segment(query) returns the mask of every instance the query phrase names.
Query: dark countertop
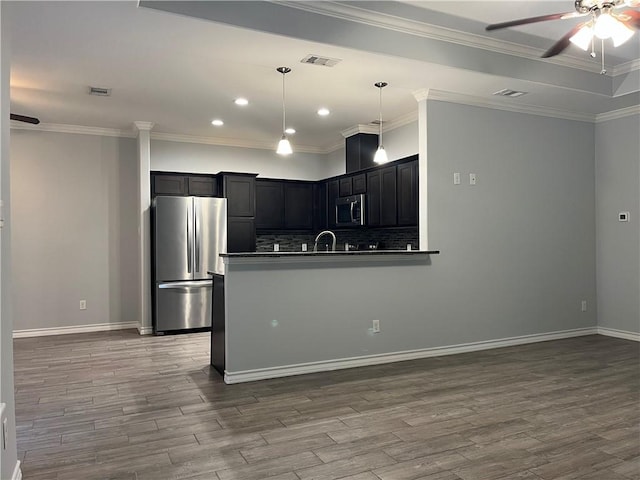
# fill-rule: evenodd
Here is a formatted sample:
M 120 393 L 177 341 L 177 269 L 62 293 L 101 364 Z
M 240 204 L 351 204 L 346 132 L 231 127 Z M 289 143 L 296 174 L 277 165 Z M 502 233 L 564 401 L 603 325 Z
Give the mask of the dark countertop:
M 252 252 L 230 253 L 224 253 L 220 254 L 221 257 L 228 258 L 279 258 L 284 257 L 286 258 L 297 257 L 370 257 L 390 255 L 399 255 L 406 256 L 439 254 L 440 250 L 367 250 L 361 251 L 355 250 L 353 251 L 347 251 L 293 252 Z

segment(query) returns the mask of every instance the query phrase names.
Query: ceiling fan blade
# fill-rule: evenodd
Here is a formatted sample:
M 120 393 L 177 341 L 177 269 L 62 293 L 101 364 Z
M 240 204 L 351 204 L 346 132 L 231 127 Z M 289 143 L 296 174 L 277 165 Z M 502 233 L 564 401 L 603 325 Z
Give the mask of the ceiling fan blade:
M 10 120 L 13 120 L 32 124 L 36 124 L 36 125 L 40 123 L 40 121 L 38 118 L 27 116 L 20 115 L 11 113 L 10 116 Z
M 548 58 L 557 55 L 563 51 L 569 46 L 571 37 L 573 37 L 586 23 L 582 23 L 575 26 L 557 42 L 549 49 L 542 55 L 542 58 Z
M 568 12 L 564 13 L 560 13 L 522 19 L 488 25 L 485 29 L 489 31 L 506 28 L 514 26 L 524 25 L 534 23 L 565 18 L 569 15 L 573 16 L 573 12 Z
M 627 20 L 621 20 L 624 24 L 631 28 L 640 29 L 640 12 L 633 10 L 628 10 L 620 13 L 630 18 Z

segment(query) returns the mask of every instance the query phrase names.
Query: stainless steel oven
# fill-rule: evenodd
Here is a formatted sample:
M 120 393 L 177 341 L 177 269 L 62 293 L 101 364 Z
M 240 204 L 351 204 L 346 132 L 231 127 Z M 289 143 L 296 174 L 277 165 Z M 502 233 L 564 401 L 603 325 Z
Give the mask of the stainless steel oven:
M 360 226 L 365 225 L 365 195 L 363 194 L 346 197 L 341 197 L 336 199 L 335 212 L 336 226 Z

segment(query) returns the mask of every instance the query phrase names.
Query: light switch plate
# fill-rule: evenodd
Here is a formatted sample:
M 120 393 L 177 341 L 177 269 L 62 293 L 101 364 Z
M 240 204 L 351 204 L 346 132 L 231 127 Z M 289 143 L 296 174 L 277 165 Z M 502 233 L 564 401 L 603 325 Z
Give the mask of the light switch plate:
M 469 185 L 476 185 L 476 181 L 477 181 L 475 173 L 470 173 L 469 176 Z
M 453 181 L 454 185 L 460 185 L 461 181 L 460 174 L 461 173 L 457 172 L 453 174 Z

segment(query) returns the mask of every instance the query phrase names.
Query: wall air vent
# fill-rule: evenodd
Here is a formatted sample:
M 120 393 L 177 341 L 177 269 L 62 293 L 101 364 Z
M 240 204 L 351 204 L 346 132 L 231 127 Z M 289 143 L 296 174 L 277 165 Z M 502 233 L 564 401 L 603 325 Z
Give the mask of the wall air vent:
M 332 67 L 343 60 L 333 58 L 323 57 L 313 54 L 309 54 L 300 61 L 301 63 L 308 64 L 324 66 L 328 67 Z
M 509 89 L 503 89 L 501 90 L 493 93 L 493 95 L 514 98 L 522 96 L 528 93 L 528 92 L 517 91 Z
M 103 96 L 110 96 L 111 94 L 111 89 L 106 88 L 96 87 L 90 86 L 88 92 L 90 95 Z

